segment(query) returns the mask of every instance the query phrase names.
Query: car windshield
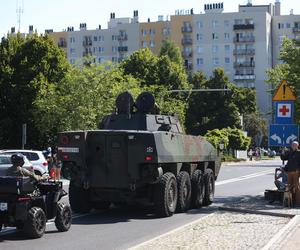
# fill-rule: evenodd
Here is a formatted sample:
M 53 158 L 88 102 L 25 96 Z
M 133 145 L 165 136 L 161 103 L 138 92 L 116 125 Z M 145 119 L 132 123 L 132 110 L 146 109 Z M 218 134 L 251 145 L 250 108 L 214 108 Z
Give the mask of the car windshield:
M 18 153 L 20 153 L 27 157 L 28 160 L 31 161 L 35 161 L 39 160 L 39 157 L 37 153 L 31 152 L 15 151 L 14 152 L 10 151 L 9 154 Z
M 9 164 L 11 164 L 10 157 L 8 156 L 0 156 L 0 165 Z

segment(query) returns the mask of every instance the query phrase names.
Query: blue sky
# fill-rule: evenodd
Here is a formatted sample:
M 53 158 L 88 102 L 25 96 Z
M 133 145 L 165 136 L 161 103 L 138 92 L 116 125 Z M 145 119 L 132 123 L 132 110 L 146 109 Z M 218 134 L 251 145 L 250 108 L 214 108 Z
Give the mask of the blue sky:
M 173 15 L 176 9 L 189 9 L 194 8 L 194 12 L 198 13 L 202 12 L 204 3 L 222 2 L 222 0 L 218 1 L 206 0 L 208 1 L 192 0 L 149 0 L 145 1 L 139 0 L 112 0 L 108 1 L 100 0 L 23 0 L 24 4 L 24 12 L 21 19 L 21 32 L 28 32 L 28 25 L 33 25 L 35 30 L 36 28 L 40 34 L 46 29 L 54 29 L 54 31 L 60 31 L 69 26 L 74 26 L 75 30 L 79 28 L 79 23 L 83 22 L 87 23 L 88 29 L 94 29 L 100 24 L 105 28 L 111 12 L 115 12 L 117 17 L 128 17 L 133 15 L 133 10 L 139 10 L 140 21 L 146 21 L 149 16 L 153 22 L 156 20 L 158 15 Z M 3 36 L 13 26 L 17 27 L 17 16 L 16 11 L 17 1 L 22 2 L 22 0 L 0 0 L 0 36 Z M 290 9 L 294 8 L 294 14 L 300 14 L 300 6 L 296 0 L 281 0 L 282 14 L 289 14 Z M 233 12 L 238 10 L 238 4 L 246 4 L 248 0 L 228 0 L 224 2 L 225 12 Z M 252 0 L 253 4 L 267 4 L 276 0 Z

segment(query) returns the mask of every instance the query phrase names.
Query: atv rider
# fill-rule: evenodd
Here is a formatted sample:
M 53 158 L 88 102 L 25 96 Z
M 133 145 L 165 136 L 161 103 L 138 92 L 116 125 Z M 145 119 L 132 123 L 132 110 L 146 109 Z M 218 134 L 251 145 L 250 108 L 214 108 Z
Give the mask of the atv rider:
M 37 175 L 24 168 L 23 169 L 24 161 L 24 155 L 20 153 L 16 153 L 18 154 L 13 154 L 11 157 L 11 162 L 13 165 L 9 168 L 7 169 L 6 176 L 19 176 L 30 177 L 36 180 L 37 181 L 43 180 L 44 178 Z

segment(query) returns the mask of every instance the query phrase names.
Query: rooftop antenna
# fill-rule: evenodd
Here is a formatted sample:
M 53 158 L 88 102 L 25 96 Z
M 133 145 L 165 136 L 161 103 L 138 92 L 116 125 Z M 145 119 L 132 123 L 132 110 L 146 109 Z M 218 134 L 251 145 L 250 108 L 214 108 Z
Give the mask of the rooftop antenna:
M 252 6 L 252 0 L 248 0 L 247 2 L 247 6 Z
M 24 0 L 17 0 L 17 4 L 16 8 L 17 18 L 18 28 L 18 32 L 20 32 L 21 22 L 21 16 L 24 12 Z

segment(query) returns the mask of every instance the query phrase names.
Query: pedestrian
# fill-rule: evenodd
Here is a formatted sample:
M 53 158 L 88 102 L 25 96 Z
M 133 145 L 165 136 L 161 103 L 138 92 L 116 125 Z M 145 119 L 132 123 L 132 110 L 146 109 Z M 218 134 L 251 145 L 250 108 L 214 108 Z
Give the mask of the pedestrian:
M 299 179 L 300 161 L 300 157 L 299 144 L 297 141 L 293 141 L 291 145 L 291 149 L 288 151 L 283 151 L 281 155 L 281 160 L 286 161 L 287 159 L 287 163 L 284 169 L 288 174 L 288 184 L 293 195 L 294 205 L 295 203 L 298 207 L 300 204 L 300 194 Z
M 56 152 L 53 156 L 53 161 L 54 175 L 54 179 L 55 181 L 59 181 L 60 180 L 61 172 L 61 168 L 62 164 L 61 161 L 59 161 L 57 157 L 57 153 Z
M 253 151 L 251 147 L 250 150 L 249 149 L 248 154 L 250 161 L 252 161 L 253 155 Z

